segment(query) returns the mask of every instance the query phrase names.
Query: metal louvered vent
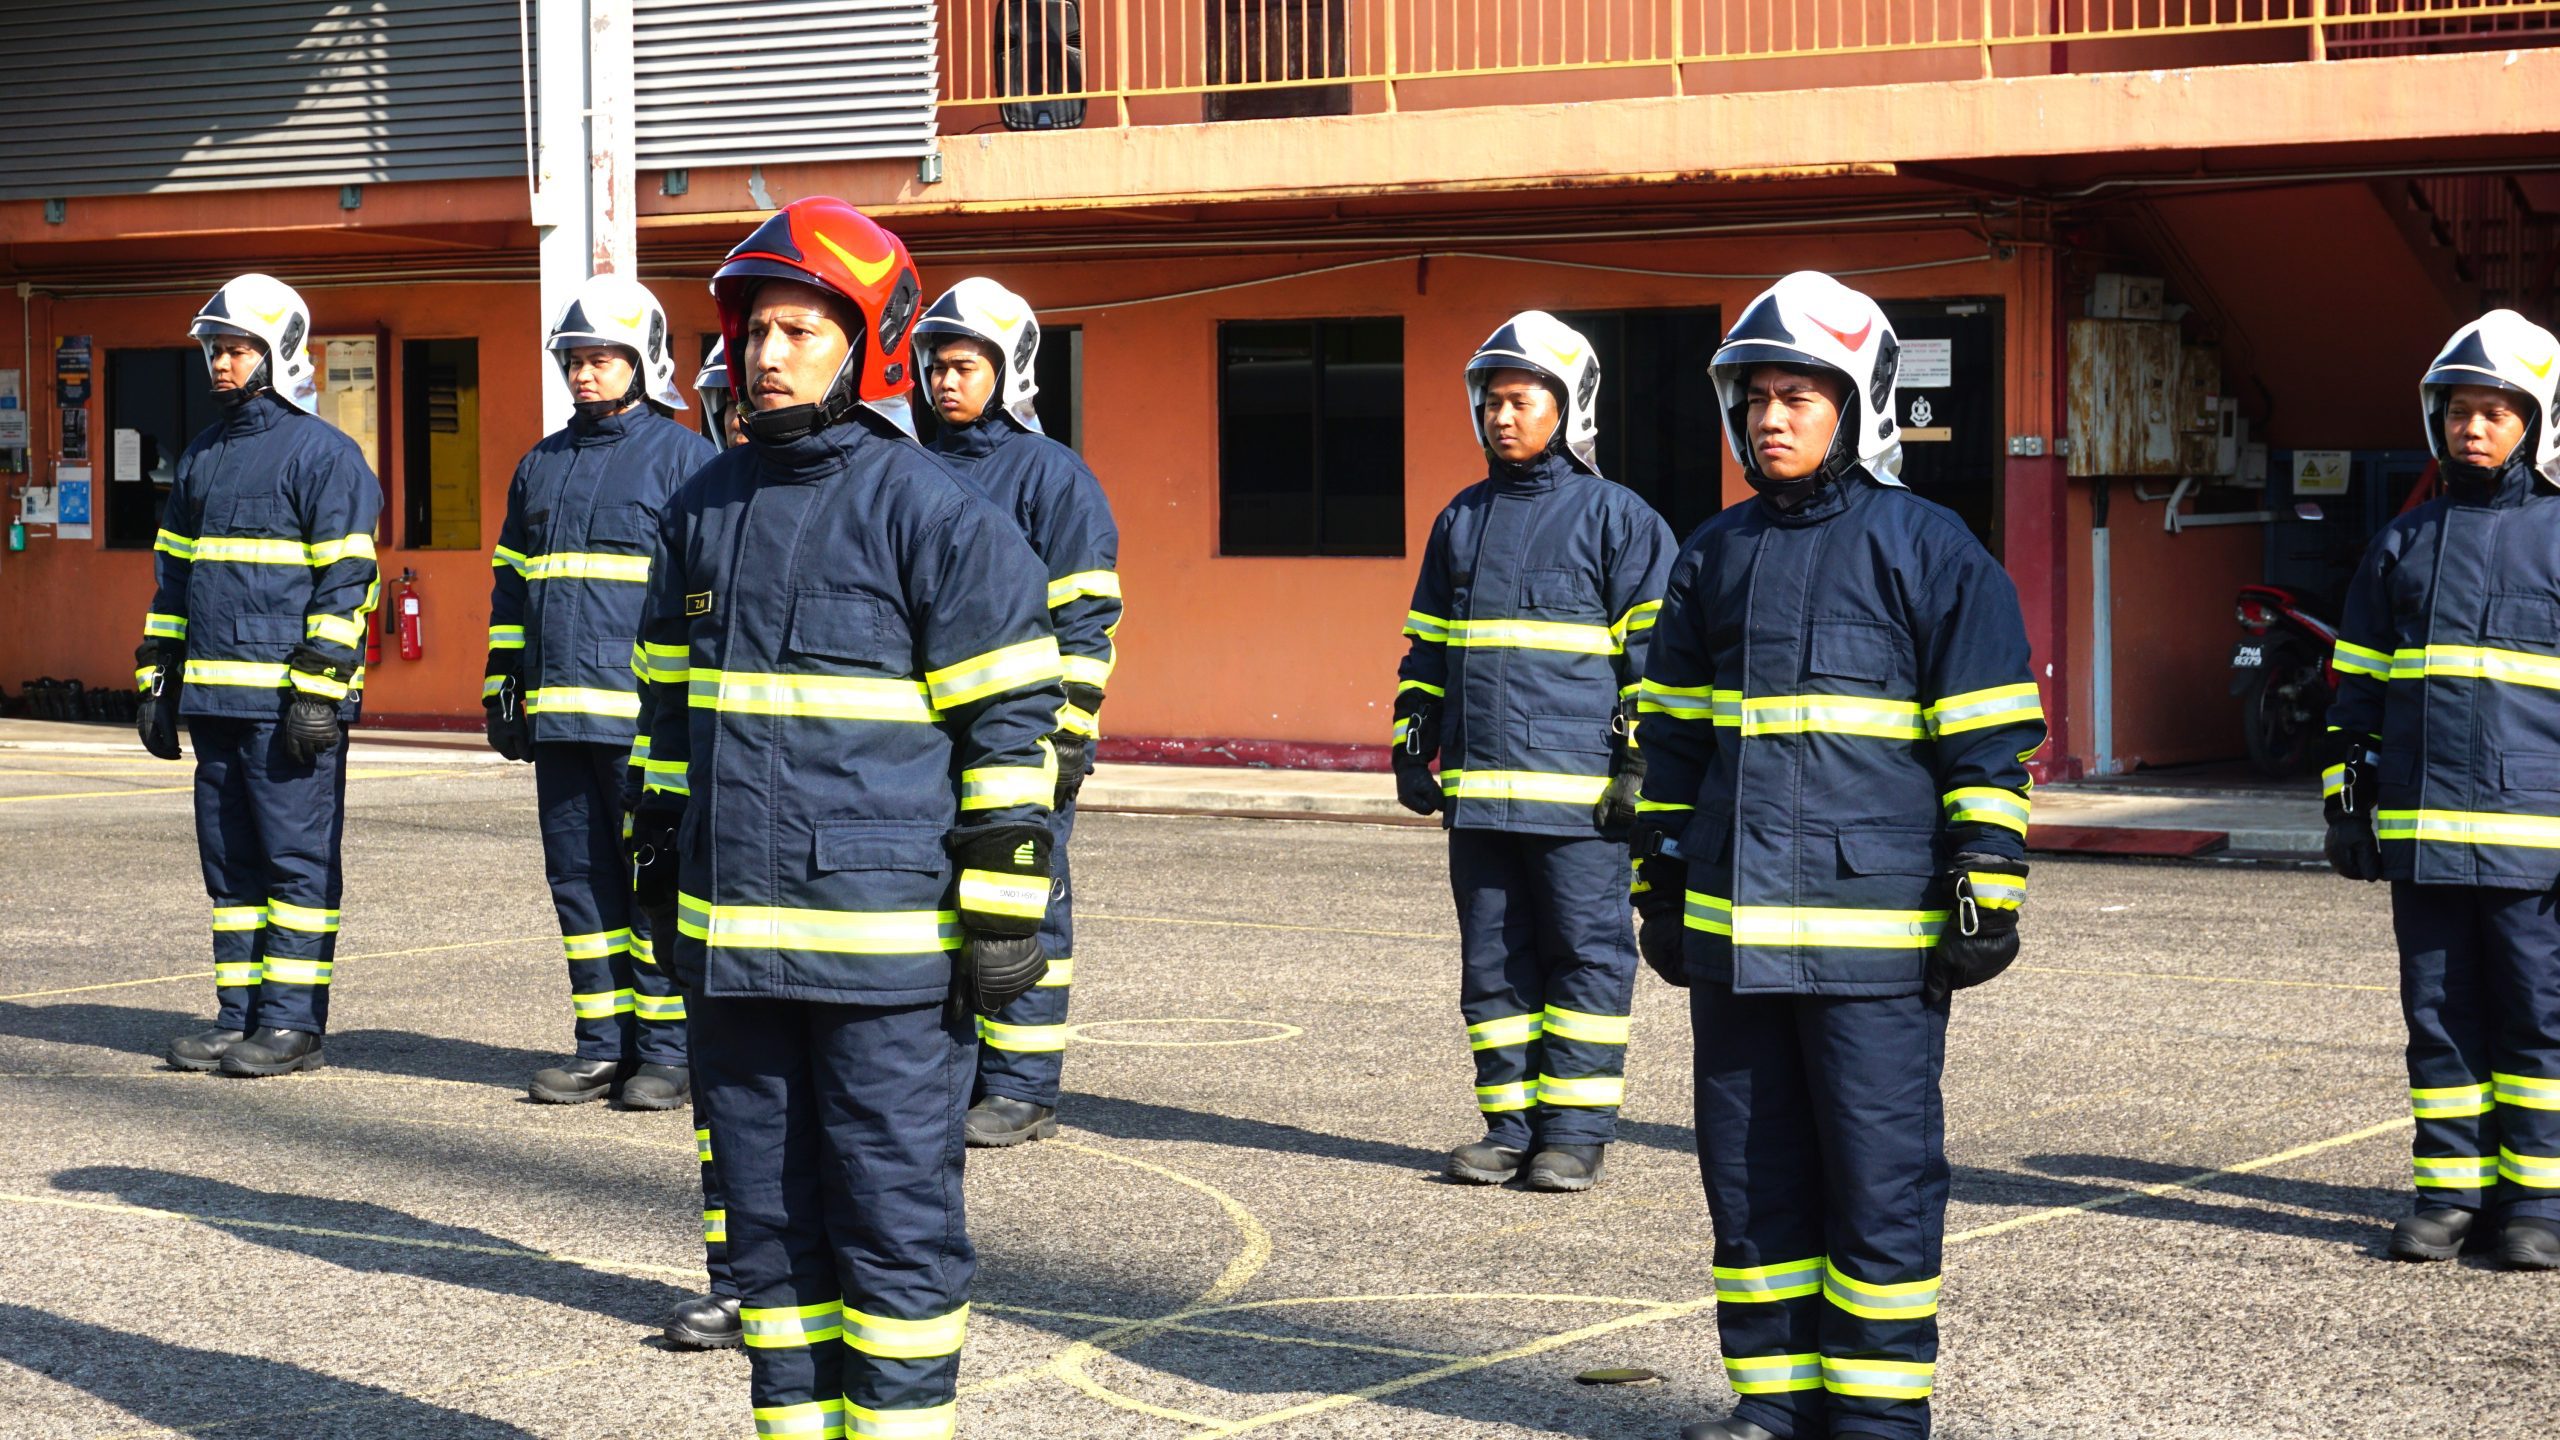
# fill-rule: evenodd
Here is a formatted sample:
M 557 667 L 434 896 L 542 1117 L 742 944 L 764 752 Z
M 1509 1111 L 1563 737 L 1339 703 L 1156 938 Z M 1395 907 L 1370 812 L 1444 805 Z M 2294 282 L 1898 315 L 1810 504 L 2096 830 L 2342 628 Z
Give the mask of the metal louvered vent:
M 0 199 L 267 186 L 365 183 L 523 175 L 526 164 L 517 0 L 86 0 L 11 0 L 0 10 L 0 151 Z
M 634 11 L 636 165 L 644 170 L 855 158 L 912 157 L 933 152 L 937 125 L 937 4 L 930 0 L 636 0 Z

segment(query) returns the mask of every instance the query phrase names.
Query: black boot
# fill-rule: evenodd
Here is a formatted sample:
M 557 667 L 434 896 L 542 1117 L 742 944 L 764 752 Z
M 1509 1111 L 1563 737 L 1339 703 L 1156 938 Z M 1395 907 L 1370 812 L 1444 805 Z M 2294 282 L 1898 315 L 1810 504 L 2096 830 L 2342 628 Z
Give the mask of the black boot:
M 221 1074 L 238 1077 L 268 1077 L 323 1068 L 322 1039 L 316 1034 L 263 1026 L 253 1034 L 229 1046 L 220 1063 Z
M 964 1121 L 966 1145 L 975 1148 L 1005 1147 L 1052 1137 L 1057 1129 L 1055 1107 L 1037 1105 L 1016 1098 L 989 1094 L 967 1110 Z
M 1558 1192 L 1578 1192 L 1590 1189 L 1601 1180 L 1605 1145 L 1554 1144 L 1542 1148 L 1530 1161 L 1524 1183 L 1528 1189 Z
M 1489 1136 L 1459 1147 L 1450 1153 L 1443 1173 L 1450 1179 L 1472 1184 L 1493 1185 L 1506 1183 L 1516 1176 L 1524 1158 L 1524 1149 L 1504 1145 Z
M 2477 1212 L 2453 1206 L 2428 1206 L 2398 1222 L 2394 1227 L 2389 1248 L 2390 1257 L 2400 1260 L 2424 1262 L 2452 1260 L 2458 1256 L 2477 1221 Z
M 1751 1422 L 1737 1418 L 1728 1418 L 1721 1420 L 1699 1422 L 1683 1428 L 1679 1440 L 1783 1440 L 1776 1433 Z
M 617 1090 L 638 1072 L 638 1062 L 577 1058 L 559 1066 L 546 1068 L 535 1073 L 529 1086 L 529 1093 L 535 1101 L 551 1104 L 579 1104 L 603 1098 Z
M 658 1111 L 674 1109 L 687 1103 L 690 1097 L 688 1067 L 644 1063 L 622 1086 L 619 1098 L 630 1109 Z
M 740 1300 L 735 1297 L 710 1294 L 691 1297 L 675 1305 L 662 1332 L 671 1347 L 688 1350 L 706 1350 L 738 1347 L 742 1342 L 743 1327 L 740 1315 Z
M 244 1031 L 215 1028 L 180 1037 L 169 1043 L 166 1057 L 175 1069 L 197 1072 L 211 1072 L 218 1068 L 223 1057 L 234 1045 L 246 1038 Z
M 2518 1216 L 2507 1219 L 2498 1241 L 2497 1258 L 2505 1269 L 2543 1271 L 2560 1269 L 2560 1224 L 2539 1217 Z

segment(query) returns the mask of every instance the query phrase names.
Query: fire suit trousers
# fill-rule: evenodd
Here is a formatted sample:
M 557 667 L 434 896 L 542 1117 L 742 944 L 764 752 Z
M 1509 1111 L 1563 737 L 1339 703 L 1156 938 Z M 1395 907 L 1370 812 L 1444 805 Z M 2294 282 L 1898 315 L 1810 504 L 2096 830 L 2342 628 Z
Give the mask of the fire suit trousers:
M 1450 871 L 1461 937 L 1461 1008 L 1475 1062 L 1475 1096 L 1492 1140 L 1506 1146 L 1607 1144 L 1615 1138 L 1638 955 L 1633 936 L 1628 848 L 1605 840 L 1453 828 L 1449 833 Z
M 1881 1437 L 1916 1440 L 1929 1434 L 1945 1209 L 1949 1191 L 1940 1091 L 1948 1006 L 1919 997 L 1866 998 L 1737 993 L 1728 985 L 1702 980 L 1691 988 L 1698 1153 L 1712 1220 L 1718 1324 L 1728 1379 L 1740 1398 L 1737 1414 L 1783 1437 Z
M 626 747 L 576 742 L 546 742 L 535 745 L 535 776 L 547 878 L 561 929 L 568 968 L 578 1058 L 681 1066 L 686 1065 L 685 1000 L 654 960 L 646 924 L 632 900 L 622 832 L 622 799 L 628 756 Z
M 194 807 L 202 873 L 212 903 L 217 1028 L 250 1031 L 267 1027 L 325 1035 L 335 947 L 340 927 L 346 745 L 341 744 L 308 764 L 296 764 L 287 754 L 282 720 L 196 717 L 187 722 L 195 754 Z
M 2414 1176 L 2419 1202 L 2560 1220 L 2560 900 L 2548 891 L 2395 882 L 2392 888 L 2394 927 L 2400 950 L 2402 1006 L 2409 1036 L 2406 1053 L 2415 1119 Z
M 696 997 L 691 1018 L 695 1087 L 706 1094 L 713 1172 L 725 1197 L 727 1250 L 751 1364 L 751 1400 L 759 1436 L 874 1436 L 937 1440 L 952 1435 L 956 1379 L 976 1258 L 966 1227 L 963 1196 L 964 1116 L 976 1063 L 971 1029 L 941 1005 L 890 1008 L 754 998 Z
M 977 1094 L 1002 1096 L 1054 1109 L 1059 1102 L 1070 990 L 1074 976 L 1072 898 L 1068 854 L 1075 818 L 1073 802 L 1051 818 L 1053 880 L 1039 937 L 1049 963 L 1038 985 L 993 1016 L 978 1021 L 980 1044 Z

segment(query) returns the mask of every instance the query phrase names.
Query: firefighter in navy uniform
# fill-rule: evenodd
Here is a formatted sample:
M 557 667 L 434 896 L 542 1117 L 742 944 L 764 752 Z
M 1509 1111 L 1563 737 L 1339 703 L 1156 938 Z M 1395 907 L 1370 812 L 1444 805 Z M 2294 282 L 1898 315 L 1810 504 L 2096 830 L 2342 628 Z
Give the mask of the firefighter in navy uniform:
M 1014 525 L 917 445 L 908 426 L 911 332 L 924 296 L 902 244 L 840 200 L 796 200 L 734 249 L 713 279 L 733 380 L 752 405 L 747 444 L 721 455 L 680 491 L 668 509 L 639 653 L 654 765 L 632 832 L 635 893 L 643 906 L 675 905 L 678 932 L 660 954 L 690 994 L 694 1073 L 707 1109 L 759 1435 L 949 1437 L 975 1257 L 962 1213 L 963 1118 L 976 1070 L 974 1017 L 998 1012 L 1033 986 L 1046 966 L 1036 935 L 1047 907 L 1056 765 L 1048 740 L 1064 697 L 1042 566 Z
M 1957 516 L 1903 489 L 1893 395 L 1898 341 L 1877 304 L 1822 273 L 1797 272 L 1746 308 L 1710 366 L 1730 444 L 1758 495 L 1701 526 L 1675 562 L 1642 683 L 1640 736 L 1648 762 L 1637 842 L 1642 950 L 1664 979 L 1691 987 L 1698 1150 L 1714 1231 L 1713 1270 L 1726 1375 L 1741 1401 L 1729 1417 L 1684 1429 L 1686 1440 L 1920 1439 L 1929 1432 L 1947 1171 L 1940 1096 L 1950 992 L 1994 977 L 2015 957 L 2030 779 L 2023 763 L 2046 735 L 2014 585 Z
M 1091 766 L 1100 710 L 1114 660 L 1114 634 L 1123 614 L 1117 563 L 1118 531 L 1101 485 L 1075 452 L 1044 434 L 1034 407 L 1039 326 L 1030 304 L 992 279 L 971 276 L 937 298 L 916 325 L 916 346 L 926 394 L 943 427 L 932 448 L 955 472 L 1021 528 L 1048 573 L 1048 601 L 1058 640 L 1067 702 L 1052 740 L 1060 772 L 1052 800 L 1054 885 L 1040 937 L 1049 965 L 1037 988 L 981 1024 L 977 1097 L 966 1118 L 969 1145 L 1006 1147 L 1055 1132 L 1074 953 L 1068 853 L 1076 795 Z
M 140 740 L 152 755 L 176 761 L 182 723 L 196 751 L 195 814 L 203 874 L 212 902 L 217 1012 L 212 1028 L 173 1040 L 167 1056 L 180 1069 L 262 1077 L 321 1068 L 340 907 L 346 728 L 358 718 L 366 619 L 377 598 L 374 536 L 381 488 L 352 439 L 318 418 L 309 308 L 289 286 L 253 273 L 226 283 L 195 317 L 190 333 L 202 344 L 222 417 L 182 454 L 156 542 L 157 587 L 137 657 Z
M 2351 587 L 2334 655 L 2342 682 L 2329 719 L 2338 753 L 2326 773 L 2329 860 L 2348 879 L 2391 881 L 2413 1110 L 2416 1211 L 2396 1224 L 2389 1253 L 2407 1261 L 2446 1260 L 2486 1242 L 2507 1269 L 2560 1269 L 2560 855 L 2560 434 L 2553 422 L 2560 340 L 2511 311 L 2496 309 L 2459 330 L 2421 378 L 2423 421 L 2446 493 L 2392 521 L 2371 544 Z
M 1666 524 L 1640 497 L 1596 472 L 1598 361 L 1586 339 L 1545 312 L 1527 311 L 1500 326 L 1465 367 L 1472 424 L 1491 464 L 1488 478 L 1461 491 L 1434 522 L 1415 589 L 1395 704 L 1393 761 L 1402 803 L 1419 813 L 1442 813 L 1461 935 L 1462 1005 L 1486 1135 L 1452 1152 L 1445 1173 L 1461 1181 L 1494 1185 L 1518 1177 L 1535 1190 L 1584 1191 L 1599 1180 L 1621 1102 L 1637 958 L 1629 913 L 1629 837 L 1643 765 L 1633 740 L 1634 696 L 1674 544 Z
M 496 550 L 484 702 L 488 741 L 505 758 L 534 763 L 547 872 L 568 965 L 576 1053 L 566 1064 L 537 1070 L 528 1088 L 537 1102 L 572 1105 L 616 1094 L 633 1109 L 672 1110 L 688 1099 L 684 1002 L 653 957 L 654 938 L 634 914 L 624 862 L 625 771 L 649 758 L 645 738 L 634 741 L 639 700 L 631 663 L 661 510 L 675 489 L 714 454 L 710 444 L 670 417 L 681 407 L 666 318 L 655 296 L 628 276 L 602 274 L 584 281 L 551 329 L 546 348 L 565 376 L 575 408 L 567 426 L 538 442 L 516 469 Z
M 702 1217 L 709 1290 L 676 1303 L 661 1331 L 673 1349 L 731 1349 L 741 1344 L 740 1300 L 727 1257 L 726 1210 L 713 1162 L 710 1126 L 702 1088 L 693 1089 L 694 1130 L 703 1199 Z M 694 380 L 705 435 L 717 451 L 744 443 L 741 408 L 737 406 L 725 358 L 725 341 L 715 341 Z M 648 913 L 646 922 L 652 935 L 674 935 L 676 927 L 672 904 Z M 636 809 L 646 780 L 652 775 L 645 758 L 635 765 L 626 798 L 627 808 Z M 661 764 L 654 773 L 681 794 L 685 766 L 678 761 Z M 633 665 L 636 674 L 648 664 L 635 643 Z

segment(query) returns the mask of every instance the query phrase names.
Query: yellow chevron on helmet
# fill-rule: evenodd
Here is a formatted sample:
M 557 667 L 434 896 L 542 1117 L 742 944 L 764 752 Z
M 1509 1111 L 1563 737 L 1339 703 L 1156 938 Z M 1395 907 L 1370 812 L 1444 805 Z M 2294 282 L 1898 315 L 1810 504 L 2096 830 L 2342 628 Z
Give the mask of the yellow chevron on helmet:
M 317 372 L 308 345 L 312 321 L 308 307 L 298 293 L 283 282 L 265 274 L 249 272 L 226 283 L 199 310 L 188 332 L 203 345 L 210 372 L 213 336 L 238 335 L 259 339 L 266 348 L 265 380 L 280 397 L 307 413 L 317 414 Z
M 635 390 L 671 412 L 683 409 L 665 311 L 652 292 L 628 275 L 602 272 L 581 283 L 550 328 L 546 346 L 566 371 L 568 350 L 581 346 L 610 345 L 631 351 L 635 362 Z
M 922 357 L 920 371 L 929 373 L 936 365 L 936 338 L 966 337 L 980 341 L 993 349 L 998 369 L 995 403 L 1025 429 L 1041 433 L 1034 403 L 1038 390 L 1034 374 L 1040 339 L 1040 325 L 1029 302 L 991 277 L 971 276 L 958 282 L 933 302 L 915 328 L 916 346 Z
M 2451 389 L 2464 385 L 2489 386 L 2517 393 L 2531 402 L 2536 414 L 2526 440 L 2535 445 L 2532 467 L 2549 483 L 2560 487 L 2560 427 L 2553 423 L 2555 402 L 2560 396 L 2560 338 L 2510 309 L 2495 309 L 2460 328 L 2430 364 L 2421 381 L 2422 408 L 2430 452 L 2440 465 L 2452 463 L 2442 422 Z
M 1601 382 L 1601 366 L 1589 339 L 1548 312 L 1530 309 L 1511 317 L 1482 343 L 1465 368 L 1471 428 L 1482 444 L 1484 395 L 1489 371 L 1508 368 L 1524 369 L 1547 377 L 1559 386 L 1563 407 L 1558 434 L 1576 466 L 1596 476 L 1597 400 Z

